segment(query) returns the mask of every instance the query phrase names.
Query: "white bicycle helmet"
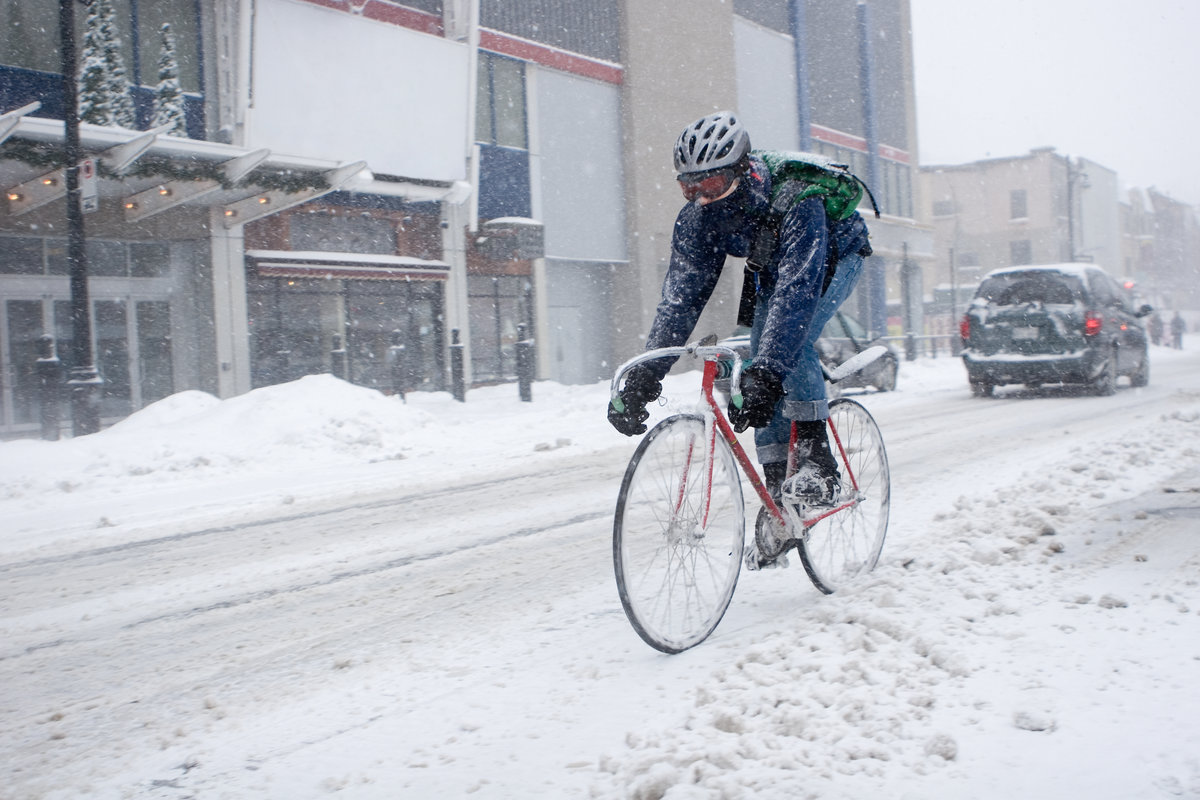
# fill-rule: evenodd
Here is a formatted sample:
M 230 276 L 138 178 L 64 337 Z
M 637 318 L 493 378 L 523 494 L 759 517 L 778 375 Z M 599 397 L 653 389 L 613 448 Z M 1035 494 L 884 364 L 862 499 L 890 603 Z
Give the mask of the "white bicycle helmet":
M 676 171 L 681 174 L 707 171 L 735 166 L 751 151 L 749 135 L 732 112 L 723 111 L 700 118 L 685 128 L 680 135 L 674 148 L 674 163 Z

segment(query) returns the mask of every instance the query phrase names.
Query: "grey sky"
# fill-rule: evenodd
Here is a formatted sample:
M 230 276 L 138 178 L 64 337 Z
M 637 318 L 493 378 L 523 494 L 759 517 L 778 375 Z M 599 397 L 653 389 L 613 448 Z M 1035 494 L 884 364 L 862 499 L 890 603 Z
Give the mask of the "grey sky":
M 1117 171 L 1123 186 L 1155 187 L 1178 200 L 1200 206 L 1200 149 L 1197 144 L 1200 103 L 1196 82 L 1200 77 L 1200 0 L 911 0 L 920 160 L 922 164 L 951 164 L 991 157 L 1021 155 L 1036 147 L 1053 146 L 1061 153 L 1088 158 Z

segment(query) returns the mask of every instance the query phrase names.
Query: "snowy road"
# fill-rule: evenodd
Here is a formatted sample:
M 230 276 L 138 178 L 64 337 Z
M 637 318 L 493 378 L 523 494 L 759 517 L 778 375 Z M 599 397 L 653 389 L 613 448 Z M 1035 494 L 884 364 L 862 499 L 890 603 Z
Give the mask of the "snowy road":
M 1154 456 L 1179 440 L 1162 421 L 1196 406 L 1200 398 L 1200 357 L 1175 353 L 1155 363 L 1151 386 L 1102 398 L 1074 396 L 1060 389 L 1000 392 L 996 399 L 973 399 L 951 363 L 907 364 L 898 393 L 864 398 L 885 432 L 893 475 L 892 525 L 876 585 L 852 595 L 826 599 L 810 587 L 801 568 L 743 575 L 729 614 L 708 643 L 677 657 L 663 657 L 643 645 L 624 620 L 613 584 L 610 553 L 611 512 L 631 443 L 614 437 L 610 446 L 540 464 L 477 465 L 450 481 L 443 470 L 407 474 L 402 491 L 367 488 L 236 509 L 220 520 L 210 513 L 164 525 L 132 525 L 104 538 L 67 537 L 48 547 L 11 548 L 0 561 L 0 741 L 0 797 L 311 797 L 339 791 L 350 797 L 479 797 L 657 796 L 654 787 L 633 790 L 647 763 L 688 762 L 669 744 L 638 739 L 682 725 L 718 677 L 744 668 L 748 651 L 831 631 L 840 617 L 906 603 L 921 637 L 941 628 L 937 597 L 945 592 L 951 539 L 981 564 L 1007 564 L 1014 540 L 1033 549 L 1013 611 L 991 615 L 1027 623 L 1019 604 L 1038 602 L 1063 565 L 1081 582 L 1148 563 L 1200 606 L 1195 577 L 1200 566 L 1200 459 L 1185 441 L 1169 464 Z M 1031 515 L 1083 549 L 1049 550 L 1019 530 Z M 948 667 L 980 644 L 948 635 L 953 653 L 926 658 L 964 685 L 970 670 Z M 1182 608 L 1192 644 L 1179 669 L 1197 671 L 1197 614 Z M 860 640 L 841 647 L 836 665 L 873 659 Z M 896 765 L 927 757 L 932 736 L 921 739 L 916 756 L 897 745 Z M 1089 540 L 1120 520 L 1131 524 L 1098 548 Z M 988 633 L 987 647 L 1022 636 L 1016 628 Z M 1200 765 L 1178 785 L 1200 791 Z M 1117 583 L 1129 592 L 1144 579 L 1128 575 Z M 934 679 L 923 661 L 913 683 Z M 1003 592 L 1002 584 L 977 588 L 981 596 Z M 859 779 L 896 780 L 867 770 Z M 1017 674 L 1037 667 L 1013 663 Z

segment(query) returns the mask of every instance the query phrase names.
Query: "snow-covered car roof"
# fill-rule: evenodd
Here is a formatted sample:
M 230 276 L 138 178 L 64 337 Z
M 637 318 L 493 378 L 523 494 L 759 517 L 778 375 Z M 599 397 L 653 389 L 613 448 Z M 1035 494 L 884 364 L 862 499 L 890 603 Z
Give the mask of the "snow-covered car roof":
M 983 277 L 988 278 L 1007 274 L 1037 271 L 1057 272 L 1082 278 L 1089 271 L 1105 271 L 1094 263 L 1069 262 L 1067 263 L 1014 266 L 999 268 L 989 272 Z

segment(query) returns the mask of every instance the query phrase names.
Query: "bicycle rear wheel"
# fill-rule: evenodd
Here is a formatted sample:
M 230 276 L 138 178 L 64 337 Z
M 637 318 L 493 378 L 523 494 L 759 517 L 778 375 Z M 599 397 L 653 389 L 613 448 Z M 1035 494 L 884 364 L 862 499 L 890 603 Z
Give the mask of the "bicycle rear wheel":
M 887 530 L 890 505 L 890 474 L 882 437 L 875 421 L 862 405 L 848 398 L 839 398 L 830 402 L 830 419 L 845 452 L 845 462 L 841 458 L 837 442 L 830 437 L 831 450 L 838 456 L 842 486 L 842 501 L 856 500 L 854 504 L 809 527 L 801 538 L 798 547 L 802 562 L 813 584 L 822 592 L 830 594 L 856 577 L 873 569 L 880 555 Z
M 744 536 L 743 498 L 738 467 L 728 443 L 718 434 L 715 439 L 711 469 L 711 492 L 707 492 L 706 434 L 704 418 L 694 415 L 677 415 L 664 420 L 647 433 L 629 462 L 620 491 L 614 522 L 613 554 L 617 586 L 624 609 L 632 626 L 647 644 L 665 653 L 677 653 L 701 643 L 716 628 L 731 601 L 741 565 Z

